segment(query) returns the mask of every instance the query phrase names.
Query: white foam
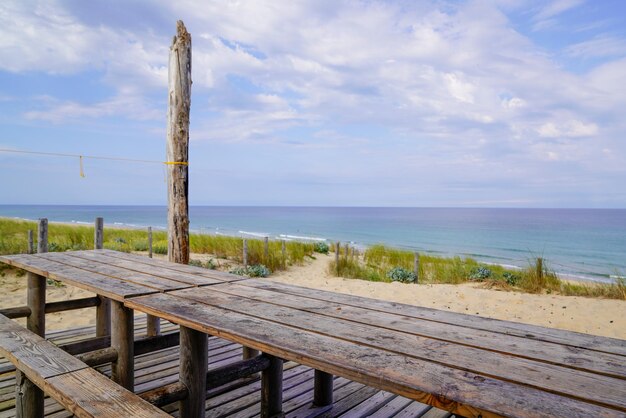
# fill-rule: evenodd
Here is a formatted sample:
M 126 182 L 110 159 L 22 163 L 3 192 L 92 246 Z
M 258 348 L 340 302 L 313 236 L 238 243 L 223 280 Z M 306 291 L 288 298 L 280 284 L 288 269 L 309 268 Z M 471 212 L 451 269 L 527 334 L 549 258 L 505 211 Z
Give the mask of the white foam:
M 328 239 L 317 237 L 301 236 L 284 234 L 280 234 L 281 239 L 282 238 L 286 238 L 294 240 L 300 240 L 315 241 L 324 242 Z
M 239 234 L 240 234 L 258 237 L 264 238 L 268 236 L 270 234 L 259 232 L 255 232 L 241 231 L 240 229 Z

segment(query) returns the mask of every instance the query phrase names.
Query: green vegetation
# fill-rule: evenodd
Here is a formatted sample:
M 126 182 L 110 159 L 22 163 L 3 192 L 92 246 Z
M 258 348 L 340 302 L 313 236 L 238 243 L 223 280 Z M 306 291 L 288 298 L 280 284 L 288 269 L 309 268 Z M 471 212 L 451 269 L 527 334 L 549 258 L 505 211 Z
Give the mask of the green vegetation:
M 262 264 L 272 271 L 285 269 L 288 265 L 301 264 L 306 257 L 312 257 L 314 252 L 314 244 L 295 242 L 286 242 L 284 258 L 282 251 L 282 243 L 278 241 L 270 241 L 268 247 L 268 255 L 265 255 L 263 240 L 248 240 L 248 261 L 249 265 Z M 49 223 L 49 251 L 85 250 L 93 248 L 94 228 L 89 226 L 79 226 Z M 243 239 L 236 237 L 190 234 L 190 248 L 192 253 L 211 254 L 218 258 L 229 259 L 242 263 Z M 36 237 L 37 223 L 30 221 L 24 221 L 0 218 L 0 254 L 7 254 L 26 253 L 28 249 L 28 230 L 34 230 Z M 146 230 L 109 228 L 105 225 L 104 232 L 104 248 L 126 252 L 148 250 L 148 236 Z M 167 237 L 165 232 L 153 231 L 153 253 L 158 254 L 167 254 Z
M 516 290 L 531 293 L 558 293 L 563 295 L 597 297 L 626 300 L 626 283 L 622 278 L 614 284 L 568 282 L 559 279 L 546 265 L 545 261 L 541 259 L 530 261 L 527 268 L 519 270 L 508 269 L 497 265 L 484 265 L 471 258 L 454 257 L 450 258 L 420 254 L 419 262 L 418 283 L 434 283 L 457 284 L 472 281 L 485 283 L 486 286 L 495 287 L 505 290 Z M 366 250 L 362 258 L 348 256 L 342 250 L 338 265 L 333 261 L 330 266 L 330 272 L 341 277 L 387 282 L 396 281 L 411 283 L 414 276 L 414 252 L 390 248 L 382 245 L 375 245 Z
M 254 265 L 250 265 L 246 267 L 238 267 L 230 271 L 230 273 L 235 274 L 242 276 L 255 277 L 268 277 L 272 272 L 265 266 L 261 264 L 256 264 Z

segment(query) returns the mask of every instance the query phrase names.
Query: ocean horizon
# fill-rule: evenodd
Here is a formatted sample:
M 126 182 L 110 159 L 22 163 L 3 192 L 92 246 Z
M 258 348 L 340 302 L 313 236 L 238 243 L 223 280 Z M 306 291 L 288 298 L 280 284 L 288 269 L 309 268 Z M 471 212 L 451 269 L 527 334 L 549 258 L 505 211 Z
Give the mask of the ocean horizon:
M 626 209 L 552 209 L 474 208 L 331 207 L 238 206 L 190 206 L 190 229 L 194 232 L 238 236 L 291 240 L 341 242 L 364 248 L 376 244 L 441 256 L 471 257 L 481 262 L 522 268 L 528 266 L 537 257 L 543 257 L 551 270 L 566 278 L 610 282 L 626 274 Z M 106 224 L 122 227 L 166 229 L 167 206 L 77 205 L 0 205 L 0 216 L 21 219 L 36 219 L 46 216 L 50 221 L 92 225 L 95 217 L 103 217 Z

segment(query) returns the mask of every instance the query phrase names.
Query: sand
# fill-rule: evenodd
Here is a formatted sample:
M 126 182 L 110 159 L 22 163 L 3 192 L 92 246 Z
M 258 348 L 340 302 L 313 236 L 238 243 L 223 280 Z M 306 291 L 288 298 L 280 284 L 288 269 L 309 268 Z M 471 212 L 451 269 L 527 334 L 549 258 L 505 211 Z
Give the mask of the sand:
M 328 265 L 332 257 L 317 254 L 315 260 L 308 261 L 302 266 L 292 266 L 286 271 L 273 274 L 269 280 L 313 288 L 333 291 L 468 314 L 562 329 L 615 338 L 626 339 L 626 301 L 553 295 L 537 295 L 482 288 L 480 284 L 444 285 L 423 285 L 373 282 L 333 277 L 328 272 Z M 0 271 L 0 308 L 26 305 L 26 276 L 17 276 L 15 270 Z M 92 308 L 46 315 L 46 329 L 55 330 L 95 324 L 95 312 Z M 90 293 L 70 286 L 49 286 L 47 295 L 48 301 L 53 301 L 94 296 Z M 220 259 L 221 269 L 229 269 L 234 264 Z M 193 254 L 191 258 L 205 260 L 210 256 Z

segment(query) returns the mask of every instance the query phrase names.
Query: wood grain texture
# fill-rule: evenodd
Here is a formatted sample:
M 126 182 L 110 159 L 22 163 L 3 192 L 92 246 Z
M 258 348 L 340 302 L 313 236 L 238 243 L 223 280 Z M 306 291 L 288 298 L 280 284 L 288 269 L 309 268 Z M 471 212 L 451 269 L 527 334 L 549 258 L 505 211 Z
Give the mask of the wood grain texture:
M 433 362 L 464 371 L 530 386 L 553 393 L 598 403 L 618 408 L 626 412 L 626 380 L 609 377 L 516 357 L 504 354 L 451 343 L 381 328 L 370 324 L 357 324 L 351 321 L 310 312 L 219 292 L 215 287 L 198 289 L 193 292 L 183 290 L 176 293 L 188 300 L 209 305 L 294 328 L 299 328 L 362 345 L 395 352 L 406 356 Z
M 204 417 L 205 410 L 206 384 L 208 364 L 208 359 L 207 355 L 208 345 L 207 335 L 200 331 L 181 326 L 180 329 L 180 380 L 185 386 L 188 392 L 188 396 L 180 402 L 180 414 L 182 418 L 195 418 Z
M 170 271 L 188 273 L 198 276 L 216 279 L 225 282 L 240 281 L 246 279 L 241 276 L 215 270 L 210 270 L 200 267 L 173 263 L 163 260 L 145 257 L 140 255 L 120 252 L 109 250 L 101 250 L 94 253 L 105 254 L 109 256 L 137 262 L 138 263 L 154 266 Z
M 291 294 L 297 295 L 369 309 L 373 311 L 379 311 L 437 322 L 458 325 L 463 327 L 509 335 L 514 335 L 528 339 L 551 342 L 578 348 L 582 348 L 626 356 L 626 340 L 615 339 L 568 331 L 482 317 L 457 313 L 381 300 L 289 285 L 258 279 L 250 279 L 245 281 L 245 285 Z
M 189 173 L 187 164 L 188 160 L 189 128 L 189 116 L 191 100 L 191 36 L 187 31 L 182 21 L 177 21 L 177 33 L 170 48 L 168 78 L 168 109 L 166 150 L 167 160 L 168 210 L 168 260 L 175 263 L 188 264 L 189 260 L 189 234 L 188 195 Z
M 0 261 L 4 262 L 13 266 L 27 270 L 48 278 L 61 281 L 67 284 L 81 288 L 111 299 L 120 301 L 127 297 L 150 294 L 160 291 L 153 288 L 114 278 L 104 275 L 90 272 L 63 264 L 58 262 L 48 260 L 38 255 L 24 255 L 0 256 Z
M 287 326 L 201 303 L 185 302 L 186 298 L 174 296 L 178 291 L 171 294 L 157 294 L 131 299 L 126 303 L 135 309 L 163 317 L 174 322 L 251 347 L 281 358 L 295 361 L 326 372 L 344 377 L 457 413 L 463 416 L 484 417 L 503 415 L 522 417 L 549 416 L 622 416 L 623 412 L 518 384 L 480 375 L 389 351 L 359 344 L 297 328 Z
M 269 363 L 269 367 L 263 370 L 261 380 L 261 418 L 276 418 L 282 416 L 283 382 L 283 360 L 277 357 L 268 355 Z
M 626 379 L 626 362 L 622 356 L 581 349 L 543 341 L 479 330 L 451 324 L 422 320 L 402 315 L 376 311 L 335 301 L 329 302 L 318 299 L 249 286 L 245 283 L 226 286 L 220 285 L 212 288 L 225 293 L 244 297 L 336 318 L 349 320 L 361 324 L 371 324 L 383 329 L 393 330 L 476 348 L 508 354 L 533 360 L 538 360 L 557 365 Z
M 134 334 L 133 311 L 125 306 L 121 302 L 112 301 L 112 324 L 111 345 L 118 353 L 117 359 L 112 364 L 112 379 L 123 387 L 131 391 L 134 391 Z
M 111 418 L 117 417 L 122 418 L 132 417 L 136 418 L 169 417 L 170 415 L 164 412 L 135 395 L 131 392 L 114 383 L 104 376 L 92 369 L 88 368 L 48 379 L 44 382 L 44 390 L 76 416 L 88 418 L 94 417 Z

